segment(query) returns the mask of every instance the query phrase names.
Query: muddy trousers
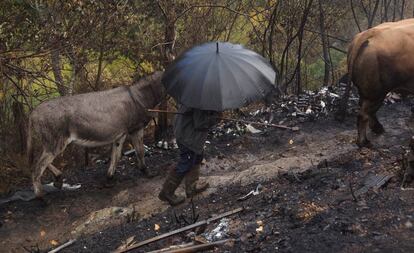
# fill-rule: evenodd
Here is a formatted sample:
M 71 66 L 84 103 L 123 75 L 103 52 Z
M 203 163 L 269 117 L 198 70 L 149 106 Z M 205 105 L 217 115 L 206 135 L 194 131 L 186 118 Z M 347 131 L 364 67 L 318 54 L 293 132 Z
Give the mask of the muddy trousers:
M 185 198 L 180 196 L 175 195 L 175 191 L 180 184 L 183 179 L 185 180 L 185 188 L 187 197 L 190 198 L 199 193 L 207 189 L 209 183 L 200 183 L 198 182 L 201 163 L 203 159 L 203 155 L 198 155 L 194 152 L 182 145 L 178 144 L 180 151 L 180 159 L 175 169 L 171 170 L 165 181 L 161 191 L 159 195 L 160 200 L 169 202 L 170 205 L 174 206 L 183 203 L 185 200 Z
M 202 161 L 204 157 L 203 154 L 197 154 L 183 145 L 179 143 L 177 143 L 180 151 L 180 159 L 175 169 L 177 174 L 184 176 L 186 174 L 193 168 L 197 165 L 201 165 Z

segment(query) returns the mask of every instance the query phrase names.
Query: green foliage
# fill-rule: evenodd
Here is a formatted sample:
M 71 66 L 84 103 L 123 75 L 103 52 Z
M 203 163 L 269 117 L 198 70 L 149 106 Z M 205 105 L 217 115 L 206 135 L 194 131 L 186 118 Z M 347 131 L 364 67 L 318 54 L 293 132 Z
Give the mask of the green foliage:
M 0 5 L 0 117 L 5 120 L 0 123 L 6 125 L 12 121 L 11 104 L 16 101 L 23 104 L 27 108 L 35 106 L 41 101 L 60 96 L 105 89 L 126 84 L 153 71 L 164 69 L 170 60 L 167 56 L 170 51 L 177 57 L 185 50 L 206 41 L 228 41 L 241 44 L 261 54 L 270 60 L 280 73 L 281 82 L 286 82 L 287 90 L 295 91 L 295 85 L 316 90 L 322 85 L 325 73 L 320 30 L 321 11 L 317 1 L 303 0 L 287 1 L 277 0 L 239 1 L 217 0 L 187 0 L 97 1 L 69 0 L 65 1 L 51 0 L 2 0 Z M 349 8 L 349 1 L 322 0 L 322 11 L 326 33 L 329 37 L 329 44 L 346 50 L 346 44 L 335 38 L 352 38 L 356 31 L 354 18 Z M 346 72 L 346 55 L 331 49 L 331 63 L 336 76 Z M 362 7 L 354 1 L 359 24 L 364 25 L 366 21 Z M 307 9 L 309 11 L 302 34 L 303 44 L 300 43 L 301 22 Z M 394 1 L 390 10 L 402 10 L 397 5 L 407 1 Z M 300 79 L 296 80 L 299 68 L 301 72 Z M 411 9 L 404 13 L 412 13 L 413 5 L 409 4 Z M 379 15 L 374 21 L 381 20 Z M 302 58 L 297 56 L 300 51 Z

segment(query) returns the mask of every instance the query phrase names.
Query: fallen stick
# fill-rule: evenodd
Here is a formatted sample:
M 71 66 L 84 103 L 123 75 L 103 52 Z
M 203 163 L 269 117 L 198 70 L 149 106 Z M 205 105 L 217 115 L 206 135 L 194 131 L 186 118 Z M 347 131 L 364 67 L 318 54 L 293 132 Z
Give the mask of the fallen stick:
M 190 242 L 192 243 L 188 243 L 179 245 L 173 245 L 166 248 L 156 250 L 148 252 L 146 253 L 163 253 L 168 252 L 172 250 L 175 250 L 185 248 L 196 245 L 193 243 L 195 242 Z
M 193 253 L 201 251 L 213 249 L 214 247 L 222 245 L 228 242 L 232 242 L 235 240 L 233 239 L 225 239 L 227 240 L 223 240 L 209 243 L 191 246 L 183 248 L 177 249 L 172 250 L 163 252 L 164 253 Z
M 65 248 L 71 245 L 76 242 L 76 239 L 72 239 L 58 247 L 48 252 L 49 253 L 56 253 Z
M 282 125 L 267 123 L 262 123 L 249 121 L 237 119 L 227 118 L 219 118 L 222 120 L 232 121 L 239 122 L 246 124 L 256 125 L 270 127 L 280 128 L 281 129 L 285 129 L 293 131 L 298 131 L 300 130 L 299 127 L 290 127 Z
M 171 236 L 178 234 L 197 227 L 208 224 L 212 222 L 220 219 L 240 212 L 244 210 L 243 208 L 237 208 L 237 209 L 230 211 L 202 221 L 189 225 L 173 231 L 154 237 L 138 243 L 132 245 L 124 249 L 114 251 L 114 253 L 120 253 L 127 252 L 132 250 L 143 246 L 153 242 L 158 241 Z
M 246 124 L 256 125 L 261 126 L 272 127 L 276 128 L 285 129 L 293 131 L 298 131 L 300 130 L 299 127 L 290 127 L 282 125 L 267 123 L 262 123 L 249 121 L 237 119 L 222 117 L 218 118 L 221 120 L 238 122 Z M 149 112 L 165 113 L 174 114 L 178 114 L 182 115 L 183 113 L 172 111 L 161 110 L 155 109 L 148 109 Z

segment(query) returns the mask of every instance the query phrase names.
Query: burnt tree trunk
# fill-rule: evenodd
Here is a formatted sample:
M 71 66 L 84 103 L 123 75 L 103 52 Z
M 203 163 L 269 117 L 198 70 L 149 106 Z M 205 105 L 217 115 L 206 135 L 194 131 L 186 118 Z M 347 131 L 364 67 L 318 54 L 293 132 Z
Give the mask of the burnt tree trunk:
M 17 131 L 18 137 L 18 146 L 16 151 L 21 154 L 24 154 L 26 150 L 26 145 L 27 135 L 26 130 L 27 126 L 26 121 L 26 116 L 25 116 L 23 104 L 16 100 L 15 102 L 14 100 L 12 107 L 14 119 L 14 127 Z
M 163 1 L 164 7 L 161 3 L 161 1 L 157 1 L 158 6 L 162 13 L 164 18 L 164 24 L 165 28 L 164 33 L 163 59 L 163 64 L 165 68 L 173 61 L 175 57 L 174 53 L 174 49 L 176 37 L 176 14 L 175 5 L 174 1 Z M 155 140 L 160 140 L 166 138 L 167 134 L 168 126 L 168 115 L 164 113 L 158 113 L 158 124 L 155 131 L 154 136 Z M 160 102 L 159 109 L 168 111 L 168 100 L 167 98 Z
M 351 9 L 356 26 L 357 24 L 358 30 L 360 33 L 362 30 L 360 25 L 359 22 L 358 18 L 356 14 L 355 7 L 353 1 L 354 0 L 350 0 Z
M 297 81 L 296 92 L 298 96 L 302 91 L 302 84 L 301 80 L 302 76 L 301 70 L 302 63 L 301 65 L 303 50 L 302 50 L 304 34 L 305 26 L 306 25 L 311 8 L 312 8 L 313 0 L 310 0 L 305 7 L 301 20 L 298 33 L 298 39 L 299 43 L 297 51 L 297 56 L 296 75 Z
M 52 50 L 51 51 L 51 64 L 52 70 L 54 77 L 56 86 L 58 91 L 61 96 L 63 96 L 67 95 L 67 88 L 65 87 L 63 77 L 61 71 L 61 60 L 60 49 L 59 47 Z
M 401 7 L 400 20 L 403 20 L 404 18 L 404 12 L 406 5 L 406 1 L 404 0 L 402 0 Z
M 322 49 L 324 62 L 324 80 L 323 85 L 328 87 L 329 83 L 330 71 L 331 64 L 329 52 L 329 43 L 328 38 L 326 33 L 325 20 L 324 12 L 322 4 L 322 0 L 318 0 L 319 10 L 319 16 L 320 32 L 322 45 Z
M 105 50 L 105 46 L 106 28 L 106 20 L 102 25 L 102 29 L 101 34 L 99 51 L 98 64 L 98 68 L 94 86 L 94 90 L 96 91 L 99 90 L 100 82 L 103 70 L 103 62 Z
M 369 13 L 368 18 L 368 28 L 372 28 L 373 26 L 377 11 L 378 11 L 379 4 L 380 0 L 376 0 L 374 4 L 374 7 L 371 13 Z

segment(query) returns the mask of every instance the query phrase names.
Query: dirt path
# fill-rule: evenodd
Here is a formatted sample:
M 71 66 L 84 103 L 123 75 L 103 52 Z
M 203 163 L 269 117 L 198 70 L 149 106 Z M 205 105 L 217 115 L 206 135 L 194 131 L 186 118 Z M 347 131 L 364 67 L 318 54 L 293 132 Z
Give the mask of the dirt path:
M 166 170 L 174 165 L 175 153 L 169 152 L 161 154 L 156 154 L 148 159 L 148 165 L 156 164 L 155 168 L 161 175 L 151 179 L 146 179 L 125 160 L 117 171 L 118 181 L 114 188 L 102 188 L 102 182 L 106 169 L 99 167 L 65 172 L 69 183 L 82 183 L 82 190 L 71 192 L 58 192 L 47 195 L 47 205 L 38 201 L 24 202 L 14 202 L 0 207 L 0 247 L 7 252 L 25 252 L 23 247 L 43 250 L 64 242 L 71 238 L 92 235 L 114 226 L 132 221 L 136 222 L 167 210 L 168 206 L 159 202 L 156 197 L 160 189 Z M 268 182 L 277 179 L 281 172 L 292 171 L 300 173 L 319 164 L 330 163 L 342 157 L 350 157 L 350 154 L 362 152 L 354 145 L 355 131 L 354 119 L 343 125 L 330 119 L 322 119 L 314 122 L 302 123 L 300 132 L 292 132 L 277 130 L 269 130 L 259 135 L 247 134 L 229 141 L 219 140 L 211 140 L 208 150 L 207 163 L 203 170 L 203 175 L 211 184 L 211 188 L 203 197 L 213 196 L 225 186 L 234 185 L 242 188 L 253 183 Z M 380 109 L 380 121 L 384 123 L 386 134 L 380 137 L 370 136 L 376 149 L 389 149 L 400 150 L 402 145 L 407 145 L 411 132 L 408 128 L 411 124 L 409 108 L 400 103 Z

